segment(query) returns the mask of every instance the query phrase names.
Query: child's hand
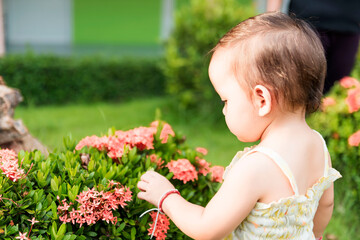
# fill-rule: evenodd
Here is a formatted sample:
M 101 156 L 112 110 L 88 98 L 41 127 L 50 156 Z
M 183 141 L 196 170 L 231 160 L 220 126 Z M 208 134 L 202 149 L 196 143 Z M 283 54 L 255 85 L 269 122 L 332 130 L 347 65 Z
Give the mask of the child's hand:
M 141 176 L 141 180 L 138 182 L 137 187 L 142 191 L 137 194 L 138 198 L 145 200 L 149 202 L 155 206 L 158 207 L 157 205 L 159 200 L 164 193 L 169 190 L 174 189 L 174 187 L 170 182 L 170 181 L 163 176 L 153 171 L 147 171 L 146 173 Z

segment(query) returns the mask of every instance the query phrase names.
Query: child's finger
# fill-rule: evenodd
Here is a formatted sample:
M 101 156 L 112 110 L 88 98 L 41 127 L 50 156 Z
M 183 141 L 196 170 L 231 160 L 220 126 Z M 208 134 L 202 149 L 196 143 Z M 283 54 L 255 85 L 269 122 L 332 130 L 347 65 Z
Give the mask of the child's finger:
M 142 192 L 142 191 L 138 193 L 137 196 L 139 199 L 146 200 L 145 195 L 146 197 L 146 192 Z
M 146 189 L 147 183 L 143 181 L 139 181 L 137 185 L 138 188 L 142 191 L 146 191 Z
M 150 178 L 148 174 L 147 173 L 147 172 L 143 174 L 140 178 L 141 181 L 148 182 L 150 181 Z

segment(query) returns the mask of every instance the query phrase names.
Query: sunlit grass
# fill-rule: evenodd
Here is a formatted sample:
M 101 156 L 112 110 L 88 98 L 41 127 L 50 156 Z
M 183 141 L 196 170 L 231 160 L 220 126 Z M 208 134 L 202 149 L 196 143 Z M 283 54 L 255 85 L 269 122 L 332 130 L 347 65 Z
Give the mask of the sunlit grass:
M 121 130 L 127 130 L 131 128 L 142 126 L 148 126 L 151 122 L 155 120 L 156 111 L 161 112 L 161 119 L 166 121 L 173 126 L 175 132 L 186 136 L 188 145 L 194 147 L 200 146 L 209 149 L 207 160 L 215 164 L 226 166 L 235 154 L 235 153 L 243 148 L 244 144 L 238 141 L 228 130 L 223 121 L 217 125 L 211 124 L 196 116 L 189 117 L 181 118 L 169 111 L 166 98 L 151 99 L 132 101 L 125 104 L 119 103 L 115 104 L 101 103 L 90 105 L 47 106 L 42 107 L 30 108 L 18 107 L 15 112 L 15 118 L 21 118 L 29 130 L 31 134 L 37 138 L 52 150 L 56 149 L 61 149 L 64 136 L 71 135 L 73 139 L 78 140 L 91 135 L 105 135 L 110 127 Z

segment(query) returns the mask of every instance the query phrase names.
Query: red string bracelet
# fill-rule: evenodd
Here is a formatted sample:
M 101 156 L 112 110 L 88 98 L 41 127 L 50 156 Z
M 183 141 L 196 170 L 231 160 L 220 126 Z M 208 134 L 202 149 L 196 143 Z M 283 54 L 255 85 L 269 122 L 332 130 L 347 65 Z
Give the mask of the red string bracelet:
M 164 201 L 168 196 L 172 194 L 176 194 L 180 195 L 180 193 L 177 189 L 174 189 L 170 190 L 164 193 L 160 199 L 159 201 L 158 208 L 161 213 L 165 213 L 164 212 L 162 208 L 162 205 Z
M 158 204 L 158 208 L 153 208 L 148 210 L 141 214 L 139 218 L 140 218 L 146 214 L 147 213 L 151 211 L 157 211 L 157 213 L 156 217 L 155 222 L 152 233 L 150 237 L 151 240 L 154 235 L 156 228 L 159 214 L 161 213 L 164 214 L 162 207 L 163 201 L 171 194 L 175 193 L 180 195 L 180 192 L 176 189 L 172 189 L 167 191 L 160 197 Z

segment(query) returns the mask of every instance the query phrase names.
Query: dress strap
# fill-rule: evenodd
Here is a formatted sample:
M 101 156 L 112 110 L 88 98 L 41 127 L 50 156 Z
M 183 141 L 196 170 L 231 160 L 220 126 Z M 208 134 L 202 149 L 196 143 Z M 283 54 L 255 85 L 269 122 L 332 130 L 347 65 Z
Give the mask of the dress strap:
M 299 195 L 298 188 L 295 179 L 291 170 L 286 161 L 284 161 L 282 157 L 277 153 L 271 149 L 270 148 L 260 147 L 258 146 L 253 149 L 246 154 L 247 155 L 253 152 L 260 152 L 266 155 L 271 158 L 274 162 L 282 171 L 288 179 L 290 183 L 294 193 L 296 196 Z
M 319 135 L 323 143 L 324 154 L 325 158 L 324 156 L 325 163 L 324 168 L 324 172 L 323 176 L 326 177 L 328 176 L 329 164 L 329 155 L 326 143 L 324 139 L 320 133 L 315 130 L 312 130 Z

